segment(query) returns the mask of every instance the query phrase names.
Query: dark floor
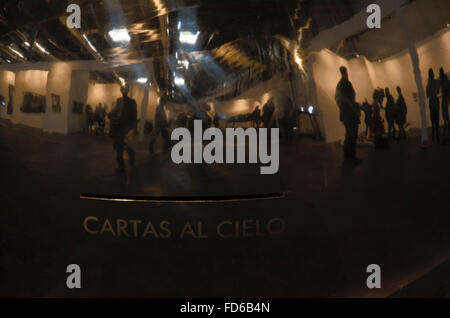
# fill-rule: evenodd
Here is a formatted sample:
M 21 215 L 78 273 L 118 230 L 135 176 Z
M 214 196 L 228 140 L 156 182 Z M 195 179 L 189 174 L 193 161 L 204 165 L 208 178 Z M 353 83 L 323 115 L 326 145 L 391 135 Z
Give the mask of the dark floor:
M 137 150 L 137 161 L 127 185 L 124 176 L 114 174 L 114 153 L 109 139 L 78 134 L 64 136 L 51 134 L 0 120 L 1 177 L 0 182 L 0 296 L 23 297 L 134 297 L 214 296 L 283 297 L 380 297 L 396 295 L 437 268 L 445 268 L 432 276 L 443 285 L 423 284 L 403 294 L 410 296 L 434 296 L 450 283 L 449 266 L 443 266 L 450 256 L 450 211 L 449 207 L 450 145 L 437 145 L 421 151 L 417 137 L 394 144 L 387 150 L 363 148 L 357 150 L 365 162 L 354 168 L 342 164 L 341 146 L 304 139 L 280 146 L 280 172 L 274 176 L 259 176 L 259 165 L 174 165 L 169 153 L 147 154 L 147 143 L 132 143 Z M 140 203 L 81 200 L 80 193 L 174 196 L 256 194 L 286 191 L 285 199 L 220 203 Z M 73 263 L 82 266 L 82 290 L 69 290 L 66 286 L 66 266 Z M 366 286 L 368 264 L 380 264 L 382 271 L 382 289 L 369 291 Z M 106 219 L 114 224 L 116 236 L 106 230 L 102 235 L 91 235 L 84 230 L 83 221 L 90 216 L 97 217 L 98 223 L 91 221 L 91 228 L 100 229 Z M 237 233 L 230 238 L 217 236 L 217 225 L 225 221 L 231 233 L 232 225 Z M 277 235 L 266 232 L 268 223 L 280 225 L 279 218 L 286 224 L 285 231 Z M 143 228 L 151 220 L 159 237 L 152 235 L 142 238 Z M 171 235 L 167 239 L 157 225 L 164 220 L 170 223 Z M 179 235 L 188 221 L 198 237 Z M 116 223 L 126 224 L 129 237 L 118 235 Z M 139 221 L 138 237 L 132 236 L 134 220 Z M 244 222 L 250 228 L 243 237 Z

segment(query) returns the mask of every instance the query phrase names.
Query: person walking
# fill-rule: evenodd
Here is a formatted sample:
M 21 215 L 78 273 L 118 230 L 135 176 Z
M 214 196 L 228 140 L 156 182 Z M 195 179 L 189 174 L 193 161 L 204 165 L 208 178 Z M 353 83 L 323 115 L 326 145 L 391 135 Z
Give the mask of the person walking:
M 126 151 L 130 159 L 130 163 L 133 167 L 135 156 L 135 151 L 127 144 L 126 139 L 131 129 L 136 129 L 137 121 L 137 105 L 135 100 L 128 97 L 129 90 L 129 86 L 126 84 L 121 87 L 122 97 L 118 99 L 115 107 L 109 115 L 111 126 L 111 133 L 113 140 L 113 146 L 116 151 L 116 158 L 118 166 L 115 172 L 124 172 L 125 169 L 124 164 L 124 151 Z
M 263 107 L 263 112 L 261 120 L 262 120 L 263 126 L 264 128 L 268 128 L 269 132 L 272 127 L 273 123 L 273 116 L 275 109 L 274 101 L 275 99 L 274 97 L 270 97 L 270 98 L 267 102 Z

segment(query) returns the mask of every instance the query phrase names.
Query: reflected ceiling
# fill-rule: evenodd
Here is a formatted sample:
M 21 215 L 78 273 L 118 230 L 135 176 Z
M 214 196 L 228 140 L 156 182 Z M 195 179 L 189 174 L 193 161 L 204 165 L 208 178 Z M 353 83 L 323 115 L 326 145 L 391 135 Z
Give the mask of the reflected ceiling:
M 184 29 L 195 29 L 199 34 L 196 50 L 204 50 L 219 49 L 222 45 L 251 37 L 262 41 L 275 33 L 289 36 L 299 27 L 305 24 L 308 18 L 312 18 L 311 26 L 304 39 L 309 39 L 320 31 L 343 21 L 359 11 L 368 1 L 317 0 L 311 1 L 286 0 L 282 1 L 268 0 L 186 0 L 182 1 L 146 0 L 121 1 L 117 0 L 95 0 L 77 1 L 82 9 L 82 28 L 78 30 L 70 30 L 65 26 L 67 2 L 58 0 L 16 1 L 3 1 L 0 10 L 0 54 L 3 63 L 11 62 L 65 60 L 110 59 L 157 57 L 164 55 L 164 46 L 161 42 L 163 33 L 175 34 L 180 20 Z M 115 28 L 125 28 L 130 36 L 130 45 L 126 48 L 110 40 L 109 32 Z M 37 42 L 40 46 L 32 45 Z M 14 51 L 9 48 L 12 44 Z
M 195 98 L 220 92 L 221 98 L 233 97 L 256 81 L 265 80 L 277 73 L 288 71 L 294 65 L 303 68 L 302 62 L 307 58 L 308 43 L 320 32 L 347 20 L 370 4 L 372 0 L 167 0 L 87 0 L 71 1 L 81 6 L 81 29 L 69 29 L 66 25 L 67 14 L 66 9 L 68 2 L 59 0 L 47 0 L 25 1 L 3 1 L 0 7 L 0 64 L 48 61 L 94 60 L 101 63 L 112 62 L 128 65 L 144 62 L 152 63 L 152 67 L 137 67 L 118 74 L 99 73 L 97 77 L 106 82 L 153 76 L 159 87 L 174 98 L 188 95 Z M 359 34 L 330 48 L 347 58 L 362 52 L 375 59 L 380 54 L 392 53 L 382 46 L 369 51 L 364 47 L 357 47 Z

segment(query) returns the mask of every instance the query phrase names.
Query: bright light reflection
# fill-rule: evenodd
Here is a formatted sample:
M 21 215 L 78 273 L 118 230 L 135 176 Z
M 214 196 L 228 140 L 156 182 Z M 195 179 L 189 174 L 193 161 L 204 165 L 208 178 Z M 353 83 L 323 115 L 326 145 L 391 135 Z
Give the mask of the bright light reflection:
M 108 33 L 110 37 L 114 42 L 123 43 L 129 43 L 131 39 L 129 34 L 126 28 L 121 28 L 119 29 L 113 29 L 108 32 Z
M 23 59 L 24 57 L 21 53 L 10 46 L 9 49 L 17 55 Z
M 93 51 L 97 53 L 98 52 L 97 50 L 88 39 L 86 35 L 84 34 L 82 35 L 85 40 L 89 46 Z
M 180 86 L 184 86 L 185 84 L 185 82 L 184 78 L 177 76 L 176 76 L 174 80 L 175 85 Z
M 187 31 L 184 31 L 180 32 L 180 42 L 183 43 L 187 44 L 192 45 L 196 44 L 200 32 L 194 33 Z
M 41 45 L 37 42 L 35 42 L 35 46 L 43 53 L 47 55 L 51 54 Z

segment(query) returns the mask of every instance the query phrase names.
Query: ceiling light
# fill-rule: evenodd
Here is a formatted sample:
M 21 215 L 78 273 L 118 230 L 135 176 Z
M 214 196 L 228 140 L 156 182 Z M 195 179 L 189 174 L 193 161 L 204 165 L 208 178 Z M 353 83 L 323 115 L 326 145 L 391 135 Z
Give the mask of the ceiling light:
M 89 46 L 94 52 L 98 53 L 97 49 L 93 46 L 91 42 L 90 42 L 85 34 L 82 35 L 85 40 Z
M 194 33 L 187 31 L 182 31 L 181 33 L 180 31 L 180 36 L 179 38 L 181 43 L 189 44 L 191 45 L 195 45 L 197 41 L 198 36 L 200 33 L 201 32 Z
M 312 105 L 308 107 L 308 112 L 311 114 L 313 114 L 314 110 L 314 108 Z
M 51 54 L 41 45 L 37 42 L 35 42 L 35 46 L 43 53 L 47 55 Z
M 184 60 L 180 62 L 184 65 L 185 69 L 188 69 L 190 64 L 188 60 Z
M 119 29 L 113 29 L 108 32 L 109 35 L 112 40 L 112 41 L 120 43 L 129 43 L 131 39 L 129 34 L 126 28 L 121 28 Z
M 26 41 L 23 43 L 26 47 L 30 47 L 30 43 Z
M 141 84 L 146 84 L 148 82 L 148 78 L 144 77 L 141 77 L 137 79 L 137 82 Z
M 302 64 L 302 60 L 297 54 L 295 57 L 295 60 L 297 64 L 300 68 L 303 68 Z
M 184 78 L 177 76 L 176 76 L 174 80 L 175 85 L 180 86 L 184 86 L 185 84 L 185 82 Z
M 24 58 L 23 54 L 22 54 L 17 50 L 10 46 L 9 45 L 9 49 L 21 58 L 23 59 Z

